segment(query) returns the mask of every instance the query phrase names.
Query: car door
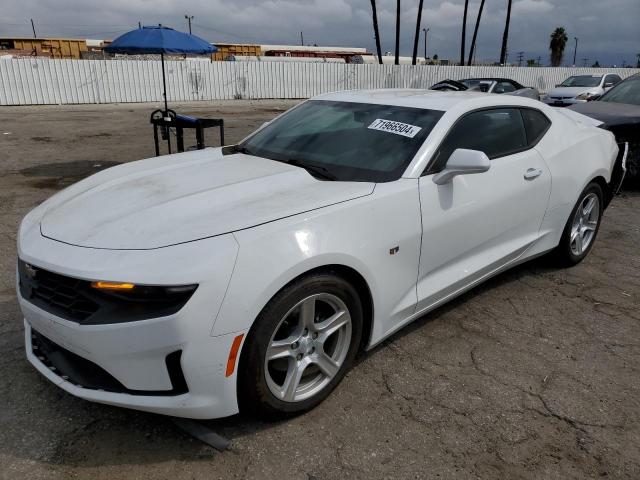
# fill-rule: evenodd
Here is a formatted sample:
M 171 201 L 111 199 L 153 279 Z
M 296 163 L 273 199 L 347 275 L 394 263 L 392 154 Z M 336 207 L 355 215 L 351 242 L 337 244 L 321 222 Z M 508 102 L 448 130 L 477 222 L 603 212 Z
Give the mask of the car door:
M 427 309 L 516 259 L 536 240 L 546 208 L 551 186 L 550 172 L 541 156 L 532 147 L 533 142 L 527 140 L 522 114 L 518 108 L 498 108 L 478 110 L 463 116 L 452 128 L 439 147 L 419 182 L 423 234 L 417 286 L 417 312 Z M 444 168 L 450 155 L 457 147 L 483 151 L 490 159 L 490 169 L 483 173 L 457 176 L 449 183 L 436 186 L 432 177 Z

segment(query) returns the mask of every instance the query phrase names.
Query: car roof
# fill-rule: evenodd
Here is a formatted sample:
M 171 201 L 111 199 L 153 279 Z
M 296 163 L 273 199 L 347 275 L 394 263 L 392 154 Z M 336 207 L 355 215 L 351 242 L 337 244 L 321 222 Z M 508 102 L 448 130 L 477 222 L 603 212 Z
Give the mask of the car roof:
M 474 80 L 485 81 L 502 81 L 513 82 L 518 83 L 514 81 L 515 80 L 505 78 L 495 77 L 469 77 L 471 78 L 467 78 L 459 80 L 460 81 Z
M 370 90 L 352 90 L 323 94 L 312 98 L 312 100 L 319 100 L 364 103 L 411 107 L 442 111 L 448 111 L 459 108 L 463 110 L 495 106 L 528 106 L 542 109 L 540 102 L 522 97 L 497 95 L 488 93 L 464 91 L 460 92 L 448 91 L 437 91 L 425 89 L 374 89 Z

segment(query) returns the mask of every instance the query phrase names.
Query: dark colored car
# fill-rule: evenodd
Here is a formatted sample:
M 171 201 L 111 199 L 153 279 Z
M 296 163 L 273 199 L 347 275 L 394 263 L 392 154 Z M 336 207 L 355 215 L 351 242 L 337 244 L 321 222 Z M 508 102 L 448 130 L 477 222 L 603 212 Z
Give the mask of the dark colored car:
M 640 74 L 635 74 L 618 84 L 598 99 L 587 103 L 572 105 L 570 109 L 604 122 L 604 126 L 614 134 L 619 143 L 628 142 L 627 167 L 627 177 L 632 178 L 636 181 L 640 180 Z
M 503 94 L 519 96 L 539 100 L 540 96 L 537 89 L 530 87 L 526 87 L 511 79 L 503 78 L 471 78 L 456 81 L 447 79 L 433 85 L 430 89 L 434 90 L 457 91 L 479 91 L 489 93 Z

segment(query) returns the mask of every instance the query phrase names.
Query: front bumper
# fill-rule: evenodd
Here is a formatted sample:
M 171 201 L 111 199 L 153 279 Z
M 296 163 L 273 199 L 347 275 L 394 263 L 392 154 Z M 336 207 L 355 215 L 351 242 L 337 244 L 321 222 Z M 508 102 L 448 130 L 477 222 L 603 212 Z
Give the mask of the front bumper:
M 586 100 L 580 100 L 574 97 L 573 98 L 563 97 L 550 97 L 546 96 L 541 99 L 545 103 L 552 106 L 568 106 L 576 104 L 585 103 L 588 101 Z
M 213 337 L 211 332 L 235 263 L 237 245 L 232 237 L 212 239 L 168 248 L 144 251 L 112 251 L 75 247 L 38 236 L 28 235 L 20 239 L 19 257 L 35 266 L 62 274 L 89 280 L 129 281 L 141 284 L 165 284 L 196 283 L 200 286 L 182 309 L 170 316 L 129 322 L 86 325 L 58 317 L 23 298 L 18 289 L 18 296 L 25 323 L 25 346 L 28 359 L 44 376 L 71 394 L 92 401 L 169 415 L 192 418 L 217 418 L 237 414 L 236 375 L 225 376 L 227 361 L 233 340 L 240 332 L 227 332 Z M 62 368 L 55 368 L 33 345 L 33 335 L 39 335 L 65 353 L 66 359 L 76 359 L 78 363 L 94 365 L 115 381 L 107 386 L 94 382 L 78 382 L 78 376 Z M 179 356 L 177 367 L 186 385 L 181 389 L 166 359 Z M 71 365 L 70 370 L 75 372 L 78 365 Z
M 32 348 L 32 329 L 30 323 L 25 319 L 25 345 L 28 360 L 39 372 L 56 385 L 73 395 L 94 402 L 173 416 L 200 419 L 220 418 L 232 415 L 238 412 L 235 391 L 235 379 L 228 378 L 226 383 L 233 384 L 231 389 L 225 386 L 224 369 L 226 365 L 226 355 L 222 352 L 228 352 L 235 335 L 212 337 L 213 341 L 208 346 L 220 355 L 210 356 L 208 365 L 203 367 L 199 374 L 193 371 L 193 366 L 188 358 L 182 369 L 189 373 L 187 383 L 189 389 L 188 393 L 173 396 L 120 393 L 85 388 L 63 378 L 64 372 L 51 370 L 37 355 Z

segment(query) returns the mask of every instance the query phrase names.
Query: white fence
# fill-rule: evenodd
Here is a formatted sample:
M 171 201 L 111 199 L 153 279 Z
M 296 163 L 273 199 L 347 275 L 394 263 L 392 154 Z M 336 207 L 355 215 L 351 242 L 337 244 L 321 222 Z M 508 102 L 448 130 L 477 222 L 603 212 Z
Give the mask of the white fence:
M 504 77 L 516 80 L 524 85 L 536 87 L 543 93 L 572 74 L 589 74 L 604 73 L 610 70 L 589 68 L 487 67 L 430 66 L 315 63 L 241 62 L 170 61 L 166 63 L 168 101 L 190 101 L 243 98 L 251 99 L 272 98 L 306 98 L 330 91 L 367 88 L 426 88 L 443 79 L 458 79 L 472 77 Z M 0 105 L 160 102 L 162 89 L 161 65 L 159 61 L 71 60 L 26 59 L 0 60 Z M 615 69 L 622 78 L 640 71 L 636 69 Z

